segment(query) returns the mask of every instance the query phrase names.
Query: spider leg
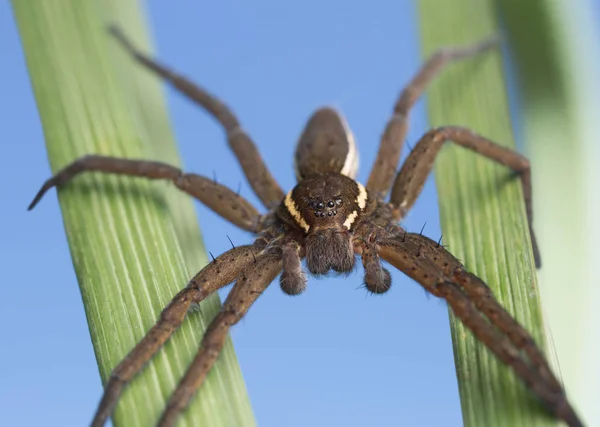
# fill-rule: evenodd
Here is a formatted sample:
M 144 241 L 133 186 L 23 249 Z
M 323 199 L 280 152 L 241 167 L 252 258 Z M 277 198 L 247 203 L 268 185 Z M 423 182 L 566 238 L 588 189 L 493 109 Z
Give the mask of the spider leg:
M 285 195 L 267 168 L 252 139 L 242 128 L 238 119 L 226 105 L 205 90 L 184 77 L 150 58 L 138 50 L 134 46 L 116 26 L 110 26 L 109 31 L 129 54 L 139 63 L 173 85 L 178 90 L 203 108 L 217 120 L 221 123 L 226 133 L 228 142 L 239 162 L 253 190 L 267 208 L 272 209 L 280 203 Z
M 440 49 L 430 57 L 402 91 L 394 107 L 394 111 L 385 128 L 376 159 L 367 182 L 366 188 L 379 199 L 383 200 L 388 193 L 393 180 L 396 169 L 407 133 L 408 127 L 408 115 L 410 110 L 421 95 L 427 88 L 433 79 L 441 73 L 450 63 L 476 55 L 498 44 L 498 37 L 491 37 L 473 45 L 451 47 Z
M 253 262 L 255 254 L 260 253 L 260 248 L 254 245 L 247 245 L 234 248 L 221 255 L 195 275 L 184 289 L 178 293 L 161 313 L 158 321 L 148 332 L 145 336 L 113 370 L 110 377 L 105 386 L 104 393 L 91 425 L 95 427 L 103 426 L 112 413 L 125 386 L 144 366 L 156 353 L 181 324 L 192 303 L 199 303 L 214 292 L 235 280 L 242 270 Z
M 393 184 L 390 201 L 395 208 L 399 209 L 399 215 L 402 217 L 410 210 L 421 191 L 428 176 L 432 169 L 435 159 L 445 142 L 451 141 L 463 147 L 467 148 L 511 169 L 519 175 L 522 186 L 536 267 L 541 267 L 541 258 L 533 229 L 533 217 L 531 179 L 531 169 L 528 159 L 511 149 L 502 146 L 465 128 L 449 126 L 429 130 L 418 142 L 405 161 Z
M 547 377 L 545 370 L 540 368 L 533 359 L 528 360 L 522 357 L 518 349 L 522 347 L 529 356 L 533 339 L 527 334 L 528 345 L 520 347 L 514 343 L 515 332 L 500 334 L 496 327 L 502 332 L 506 329 L 510 330 L 513 326 L 499 325 L 497 316 L 493 314 L 499 305 L 494 299 L 495 305 L 488 302 L 482 305 L 481 297 L 471 300 L 476 288 L 481 292 L 481 285 L 487 286 L 480 281 L 472 281 L 467 285 L 471 290 L 461 290 L 461 286 L 466 280 L 456 278 L 454 274 L 445 274 L 443 269 L 438 266 L 431 256 L 440 255 L 446 251 L 441 246 L 430 256 L 426 245 L 414 235 L 409 235 L 405 238 L 400 237 L 389 239 L 384 239 L 378 242 L 380 256 L 423 286 L 428 291 L 434 295 L 445 299 L 454 313 L 473 334 L 504 363 L 510 366 L 531 391 L 544 403 L 555 416 L 563 420 L 571 427 L 582 427 L 583 425 L 568 401 L 564 391 L 554 376 L 550 373 L 551 378 Z M 492 292 L 483 292 L 488 300 L 493 298 Z M 488 318 L 482 317 L 481 310 Z M 444 265 L 445 260 L 437 261 Z M 544 366 L 548 365 L 544 357 Z M 536 350 L 541 356 L 541 350 Z M 458 271 L 459 276 L 464 273 Z M 454 259 L 454 263 L 459 263 Z M 488 308 L 483 307 L 487 304 Z
M 281 255 L 264 254 L 256 258 L 256 262 L 245 269 L 225 301 L 221 310 L 213 320 L 207 329 L 203 337 L 201 347 L 197 355 L 175 391 L 172 395 L 158 424 L 161 427 L 174 426 L 178 416 L 187 406 L 190 400 L 203 383 L 221 351 L 230 327 L 238 322 L 246 313 L 250 307 L 281 271 Z
M 155 179 L 167 179 L 172 181 L 178 188 L 194 197 L 221 216 L 232 223 L 243 229 L 254 233 L 258 232 L 260 215 L 249 202 L 228 188 L 200 175 L 183 173 L 180 169 L 167 164 L 153 161 L 134 160 L 95 155 L 89 155 L 80 158 L 68 165 L 51 178 L 45 182 L 29 206 L 29 210 L 33 209 L 46 192 L 53 187 L 63 185 L 82 172 L 98 172 Z
M 558 391 L 563 388 L 555 376 L 544 354 L 536 344 L 532 336 L 505 310 L 494 296 L 492 291 L 480 278 L 465 270 L 465 268 L 455 257 L 436 242 L 422 235 L 408 232 L 404 239 L 413 242 L 421 248 L 421 252 L 426 256 L 448 277 L 453 277 L 455 281 L 475 304 L 478 310 L 482 312 L 498 329 L 505 334 L 518 349 L 522 349 L 538 372 L 552 388 Z

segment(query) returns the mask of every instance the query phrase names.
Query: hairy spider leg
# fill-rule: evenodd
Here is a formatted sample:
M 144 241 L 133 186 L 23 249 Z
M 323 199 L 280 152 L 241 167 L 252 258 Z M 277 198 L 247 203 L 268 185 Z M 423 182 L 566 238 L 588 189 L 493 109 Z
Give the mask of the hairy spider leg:
M 243 130 L 239 121 L 230 109 L 220 100 L 189 80 L 150 58 L 138 50 L 134 46 L 124 35 L 118 27 L 110 26 L 110 32 L 129 54 L 139 63 L 173 85 L 180 92 L 202 107 L 218 121 L 219 121 L 225 130 L 228 142 L 243 170 L 253 190 L 265 206 L 270 209 L 274 208 L 283 200 L 284 194 L 280 187 L 267 168 L 259 152 L 250 136 Z
M 225 219 L 245 230 L 255 233 L 259 230 L 260 215 L 250 203 L 238 194 L 208 178 L 196 174 L 184 173 L 178 168 L 161 162 L 125 159 L 95 155 L 90 155 L 79 158 L 65 167 L 44 183 L 27 209 L 32 210 L 46 192 L 53 187 L 64 185 L 77 175 L 83 172 L 97 172 L 140 177 L 151 179 L 169 179 L 181 190 L 194 197 Z
M 221 310 L 213 320 L 205 332 L 200 349 L 185 375 L 170 398 L 165 411 L 158 424 L 159 427 L 169 427 L 174 426 L 178 416 L 187 406 L 190 400 L 203 383 L 221 351 L 225 342 L 227 334 L 231 326 L 235 325 L 247 312 L 250 307 L 281 271 L 281 254 L 263 253 L 252 264 L 245 268 L 241 276 L 237 281 L 224 303 Z
M 423 187 L 427 177 L 431 171 L 435 160 L 445 142 L 451 141 L 465 148 L 469 149 L 511 169 L 519 175 L 521 181 L 533 251 L 536 267 L 541 267 L 541 258 L 533 229 L 532 191 L 531 184 L 531 170 L 529 160 L 517 152 L 500 145 L 463 127 L 446 126 L 430 130 L 417 143 L 405 161 L 397 175 L 392 188 L 390 201 L 399 211 L 399 216 L 403 217 L 412 207 Z
M 158 321 L 147 333 L 144 337 L 113 370 L 105 386 L 103 395 L 91 424 L 94 427 L 102 427 L 111 415 L 125 386 L 145 365 L 157 352 L 181 324 L 191 305 L 199 303 L 216 291 L 234 281 L 246 267 L 252 264 L 262 249 L 255 245 L 246 245 L 234 248 L 222 254 L 196 274 L 185 288 L 177 294 L 161 313 Z
M 479 313 L 476 303 L 469 299 L 468 294 L 472 294 L 473 290 L 466 293 L 461 290 L 461 284 L 451 275 L 446 275 L 426 253 L 423 246 L 414 239 L 398 237 L 378 241 L 379 253 L 382 258 L 419 283 L 429 292 L 438 297 L 445 299 L 455 315 L 459 318 L 466 327 L 471 330 L 475 337 L 491 350 L 501 361 L 512 368 L 517 375 L 526 385 L 550 410 L 556 417 L 562 419 L 571 427 L 584 427 L 568 401 L 562 387 L 556 388 L 552 380 L 549 385 L 546 377 L 541 375 L 537 366 L 532 366 L 521 355 L 516 345 L 505 335 L 499 333 L 494 326 Z M 436 248 L 435 254 L 445 254 L 451 256 L 442 246 Z M 483 282 L 471 282 L 470 286 L 480 286 Z M 486 298 L 493 298 L 491 292 L 486 294 Z M 488 319 L 494 323 L 495 316 Z
M 541 377 L 545 379 L 548 385 L 557 392 L 562 389 L 562 385 L 553 373 L 551 368 L 542 350 L 538 347 L 533 338 L 501 305 L 495 298 L 491 289 L 480 278 L 465 270 L 464 266 L 451 254 L 445 250 L 440 250 L 440 244 L 422 235 L 408 232 L 404 239 L 412 241 L 421 248 L 422 253 L 426 256 L 448 277 L 453 277 L 455 281 L 475 304 L 478 310 L 482 312 L 493 324 L 505 334 L 517 348 L 523 350 Z
M 397 167 L 408 129 L 408 115 L 410 110 L 435 77 L 439 75 L 450 63 L 476 55 L 498 45 L 498 37 L 494 36 L 474 44 L 469 45 L 443 48 L 434 53 L 422 66 L 417 73 L 401 92 L 394 107 L 392 116 L 387 123 L 381 139 L 380 146 L 366 185 L 367 190 L 380 200 L 384 199 L 389 192 Z

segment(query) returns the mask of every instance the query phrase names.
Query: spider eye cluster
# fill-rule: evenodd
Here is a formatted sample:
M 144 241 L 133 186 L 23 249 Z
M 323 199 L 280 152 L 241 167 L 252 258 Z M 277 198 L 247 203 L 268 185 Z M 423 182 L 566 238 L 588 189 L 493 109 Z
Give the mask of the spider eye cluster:
M 325 202 L 318 200 L 313 200 L 308 204 L 314 211 L 315 217 L 322 217 L 329 216 L 329 217 L 337 215 L 337 208 L 342 205 L 342 198 L 339 196 Z
M 311 233 L 321 229 L 336 229 L 343 232 L 350 231 L 360 217 L 367 206 L 368 194 L 366 190 L 361 184 L 346 176 L 338 173 L 328 173 L 306 179 L 297 184 L 285 197 L 277 211 L 278 216 L 285 222 L 300 229 L 305 233 Z

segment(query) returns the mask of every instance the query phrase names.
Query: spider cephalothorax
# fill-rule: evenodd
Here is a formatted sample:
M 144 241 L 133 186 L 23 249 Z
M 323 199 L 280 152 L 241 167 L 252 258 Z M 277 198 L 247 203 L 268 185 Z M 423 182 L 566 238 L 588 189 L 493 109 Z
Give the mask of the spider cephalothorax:
M 327 273 L 330 269 L 339 272 L 350 272 L 354 265 L 354 251 L 352 243 L 352 231 L 363 215 L 368 214 L 368 210 L 371 206 L 367 191 L 361 184 L 348 177 L 336 172 L 322 173 L 303 180 L 291 191 L 287 195 L 277 211 L 280 219 L 290 226 L 297 228 L 305 234 L 304 241 L 307 265 L 310 272 L 317 275 Z
M 198 354 L 168 403 L 159 425 L 172 426 L 193 395 L 203 382 L 223 347 L 229 328 L 240 320 L 259 296 L 279 274 L 282 291 L 293 295 L 301 293 L 306 287 L 306 277 L 302 269 L 303 257 L 310 274 L 321 275 L 331 272 L 346 273 L 353 269 L 356 256 L 362 259 L 365 287 L 376 294 L 386 292 L 391 286 L 390 273 L 381 266 L 382 259 L 415 280 L 433 295 L 445 299 L 458 319 L 503 362 L 508 365 L 553 414 L 574 427 L 582 425 L 542 352 L 527 331 L 500 305 L 484 282 L 470 272 L 441 245 L 421 235 L 405 231 L 397 223 L 415 202 L 432 167 L 435 157 L 444 143 L 450 141 L 477 152 L 514 170 L 520 177 L 531 228 L 531 191 L 529 162 L 520 155 L 464 128 L 450 126 L 431 130 L 420 139 L 396 175 L 396 170 L 407 129 L 407 115 L 418 96 L 437 73 L 449 62 L 475 54 L 493 45 L 490 41 L 467 47 L 446 49 L 434 55 L 422 68 L 401 94 L 384 132 L 373 170 L 365 186 L 354 180 L 358 164 L 358 156 L 353 136 L 344 120 L 334 109 L 322 108 L 311 116 L 299 140 L 295 160 L 298 184 L 286 194 L 282 191 L 265 166 L 252 140 L 242 129 L 237 119 L 224 104 L 201 88 L 137 51 L 117 30 L 112 30 L 115 36 L 137 61 L 164 78 L 214 116 L 224 126 L 228 141 L 241 164 L 252 188 L 270 212 L 262 215 L 247 201 L 234 192 L 206 177 L 184 173 L 175 167 L 159 162 L 124 159 L 94 155 L 84 157 L 67 166 L 45 183 L 30 205 L 30 210 L 49 188 L 65 184 L 80 172 L 91 171 L 170 180 L 181 190 L 193 196 L 227 220 L 257 236 L 253 244 L 233 248 L 215 259 L 197 274 L 163 311 L 158 321 L 112 373 L 92 425 L 101 427 L 110 416 L 124 387 L 161 347 L 181 323 L 190 307 L 230 283 L 235 282 L 222 308 L 206 331 Z M 534 243 L 534 254 L 539 265 L 539 255 Z

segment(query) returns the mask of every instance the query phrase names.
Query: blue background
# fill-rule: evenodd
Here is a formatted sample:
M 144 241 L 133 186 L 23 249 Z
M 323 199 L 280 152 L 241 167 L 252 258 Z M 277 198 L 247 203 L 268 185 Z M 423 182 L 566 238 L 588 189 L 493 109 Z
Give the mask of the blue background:
M 227 100 L 255 139 L 269 167 L 286 191 L 294 185 L 292 162 L 293 146 L 310 112 L 325 103 L 343 110 L 355 133 L 362 160 L 358 179 L 365 182 L 385 123 L 401 87 L 419 67 L 420 60 L 414 3 L 403 1 L 373 4 L 366 8 L 347 2 L 236 2 L 229 0 L 203 5 L 196 1 L 150 2 L 147 9 L 159 58 Z M 276 282 L 232 335 L 259 426 L 462 425 L 446 306 L 401 274 L 393 273 L 393 289 L 384 296 L 367 296 L 362 288 L 361 270 L 345 279 L 311 279 L 306 294 L 293 300 L 282 294 Z M 51 192 L 31 214 L 24 210 L 41 183 L 50 175 L 41 128 L 9 4 L 3 1 L 0 5 L 0 49 L 3 58 L 0 73 L 0 114 L 4 139 L 0 147 L 0 279 L 0 324 L 3 332 L 0 356 L 0 410 L 3 426 L 81 426 L 89 422 L 102 392 L 79 292 L 70 259 L 55 193 Z M 207 175 L 216 172 L 219 181 L 235 189 L 242 181 L 242 193 L 258 206 L 223 138 L 222 130 L 202 111 L 169 89 L 167 95 L 173 124 L 186 169 Z M 199 215 L 207 249 L 216 254 L 229 248 L 228 234 L 237 245 L 251 238 L 198 204 Z M 404 226 L 418 232 L 426 221 L 425 234 L 437 240 L 440 234 L 434 189 L 431 179 Z M 413 144 L 427 129 L 422 101 L 413 112 L 408 140 Z

